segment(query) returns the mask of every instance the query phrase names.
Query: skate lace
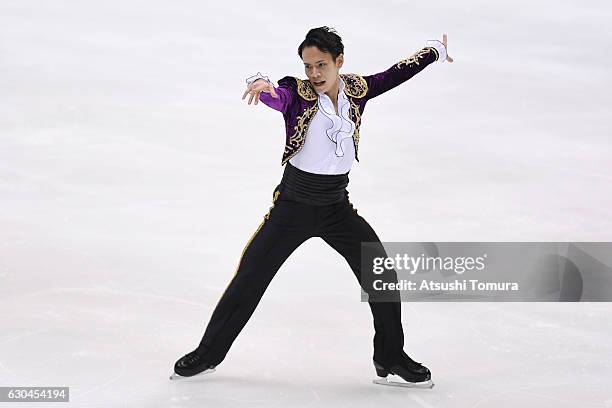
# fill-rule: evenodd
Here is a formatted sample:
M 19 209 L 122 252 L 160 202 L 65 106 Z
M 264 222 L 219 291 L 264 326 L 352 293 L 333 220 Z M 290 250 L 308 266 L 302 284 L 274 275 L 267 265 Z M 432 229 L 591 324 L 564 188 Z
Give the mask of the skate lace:
M 185 355 L 185 362 L 188 364 L 192 364 L 198 361 L 199 361 L 200 357 L 196 352 L 192 352 Z

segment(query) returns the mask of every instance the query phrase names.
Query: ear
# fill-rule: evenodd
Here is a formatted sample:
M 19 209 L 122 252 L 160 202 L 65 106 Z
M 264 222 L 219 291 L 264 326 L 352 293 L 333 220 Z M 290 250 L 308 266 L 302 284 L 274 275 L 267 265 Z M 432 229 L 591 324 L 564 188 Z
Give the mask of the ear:
M 336 59 L 336 64 L 337 68 L 341 68 L 343 64 L 344 60 L 343 54 L 339 54 L 337 58 Z

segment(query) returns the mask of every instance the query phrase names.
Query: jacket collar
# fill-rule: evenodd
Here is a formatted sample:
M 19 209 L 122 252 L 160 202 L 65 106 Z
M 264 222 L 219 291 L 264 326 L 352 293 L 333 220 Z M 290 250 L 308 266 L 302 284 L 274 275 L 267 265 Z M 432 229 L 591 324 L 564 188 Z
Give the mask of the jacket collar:
M 361 98 L 365 96 L 368 90 L 367 82 L 365 80 L 362 76 L 355 74 L 340 74 L 340 91 L 344 91 L 347 96 L 355 98 Z M 297 91 L 301 98 L 308 101 L 313 101 L 318 99 L 318 94 L 309 80 L 302 80 L 298 78 L 295 78 L 297 83 Z

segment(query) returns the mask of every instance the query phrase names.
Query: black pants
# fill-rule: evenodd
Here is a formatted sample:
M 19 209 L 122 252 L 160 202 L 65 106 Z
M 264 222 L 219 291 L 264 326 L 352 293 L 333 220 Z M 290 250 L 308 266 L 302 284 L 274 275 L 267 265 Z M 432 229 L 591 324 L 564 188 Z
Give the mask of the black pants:
M 349 201 L 347 192 L 343 201 L 335 204 L 320 206 L 301 203 L 283 195 L 283 183 L 274 190 L 273 205 L 247 244 L 242 254 L 236 273 L 217 305 L 197 350 L 199 354 L 206 356 L 206 360 L 212 364 L 217 365 L 222 362 L 234 341 L 254 311 L 270 282 L 286 259 L 305 241 L 312 237 L 320 237 L 346 259 L 357 279 L 361 284 L 361 242 L 381 242 L 374 230 L 357 212 Z M 398 296 L 398 301 L 386 302 L 369 302 L 374 322 L 374 359 L 381 363 L 392 363 L 399 360 L 402 353 L 404 340 L 401 319 L 401 306 Z

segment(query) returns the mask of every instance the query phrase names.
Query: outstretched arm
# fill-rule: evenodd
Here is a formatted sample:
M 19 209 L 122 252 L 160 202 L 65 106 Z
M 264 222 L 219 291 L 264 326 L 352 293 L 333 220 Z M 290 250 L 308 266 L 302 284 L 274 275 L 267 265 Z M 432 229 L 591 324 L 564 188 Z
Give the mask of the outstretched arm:
M 292 94 L 290 89 L 282 86 L 275 88 L 270 80 L 265 76 L 258 72 L 257 74 L 247 79 L 247 88 L 242 97 L 243 101 L 248 94 L 249 96 L 248 105 L 254 100 L 256 106 L 260 100 L 268 106 L 284 114 L 286 112 L 292 101 Z
M 424 48 L 405 59 L 395 64 L 385 71 L 364 77 L 368 85 L 368 91 L 366 96 L 369 100 L 401 84 L 420 72 L 428 65 L 436 61 L 445 62 L 453 62 L 453 60 L 447 53 L 447 35 L 445 33 L 442 41 L 434 40 L 429 40 Z

